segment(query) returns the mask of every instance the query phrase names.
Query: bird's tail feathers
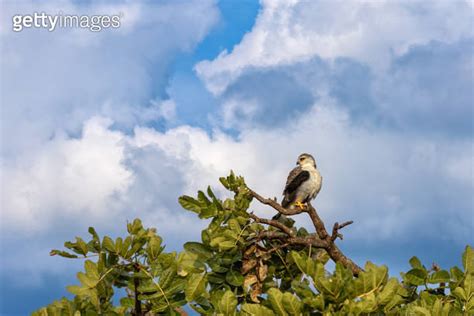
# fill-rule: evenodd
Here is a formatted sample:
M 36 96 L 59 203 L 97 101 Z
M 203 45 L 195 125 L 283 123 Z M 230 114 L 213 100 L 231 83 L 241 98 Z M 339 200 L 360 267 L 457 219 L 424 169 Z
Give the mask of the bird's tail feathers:
M 284 197 L 281 203 L 282 207 L 287 208 L 290 204 L 290 200 L 288 199 L 286 198 L 288 197 Z

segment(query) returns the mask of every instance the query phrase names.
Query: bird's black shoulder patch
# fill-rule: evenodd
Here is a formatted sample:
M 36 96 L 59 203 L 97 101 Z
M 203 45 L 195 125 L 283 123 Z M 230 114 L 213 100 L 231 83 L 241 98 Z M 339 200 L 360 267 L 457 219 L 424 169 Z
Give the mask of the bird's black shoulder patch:
M 290 194 L 296 190 L 302 183 L 309 179 L 310 175 L 311 174 L 307 171 L 303 170 L 295 177 L 292 180 L 285 188 L 284 193 L 290 193 Z

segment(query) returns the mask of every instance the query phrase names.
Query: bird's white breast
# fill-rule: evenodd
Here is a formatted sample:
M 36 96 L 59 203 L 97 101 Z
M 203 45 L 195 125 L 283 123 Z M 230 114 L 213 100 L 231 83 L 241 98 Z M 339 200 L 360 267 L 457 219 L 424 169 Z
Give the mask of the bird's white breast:
M 298 190 L 301 195 L 301 197 L 308 197 L 311 199 L 315 198 L 316 196 L 319 192 L 321 188 L 322 180 L 322 178 L 318 170 L 314 168 L 308 167 L 310 168 L 302 168 L 310 173 L 310 178 L 302 184 L 299 190 Z

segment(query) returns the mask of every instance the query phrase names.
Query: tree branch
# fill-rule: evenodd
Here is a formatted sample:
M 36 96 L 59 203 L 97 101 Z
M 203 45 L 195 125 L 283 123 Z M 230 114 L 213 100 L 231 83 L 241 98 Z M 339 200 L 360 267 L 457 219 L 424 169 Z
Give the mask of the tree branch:
M 295 234 L 290 228 L 279 222 L 275 220 L 263 219 L 252 213 L 250 213 L 249 216 L 253 219 L 256 221 L 254 222 L 266 224 L 277 228 L 284 232 L 286 234 L 291 237 L 293 237 Z
M 334 224 L 332 233 L 331 238 L 332 241 L 334 241 L 338 238 L 343 239 L 343 235 L 339 233 L 339 230 L 345 227 L 346 226 L 350 225 L 354 222 L 352 221 L 348 221 L 341 224 L 340 224 L 337 222 Z
M 288 215 L 296 215 L 304 212 L 308 213 L 318 236 L 296 237 L 294 233 L 290 228 L 275 220 L 263 219 L 252 213 L 249 216 L 257 222 L 269 225 L 278 229 L 283 233 L 277 232 L 271 232 L 267 231 L 259 234 L 258 238 L 279 239 L 284 243 L 291 245 L 302 245 L 325 249 L 334 262 L 339 262 L 351 270 L 356 277 L 363 269 L 342 253 L 342 251 L 336 246 L 335 241 L 338 237 L 342 239 L 343 237 L 339 230 L 353 223 L 353 221 L 348 221 L 341 224 L 336 222 L 333 227 L 332 233 L 330 236 L 325 227 L 324 223 L 319 216 L 315 208 L 308 202 L 307 207 L 303 209 L 296 209 L 292 210 L 283 208 L 276 200 L 264 198 L 251 189 L 248 189 L 249 193 L 261 203 L 270 206 L 281 214 Z
M 283 208 L 279 203 L 272 199 L 270 199 L 264 198 L 257 193 L 252 190 L 248 188 L 250 194 L 260 202 L 263 204 L 268 205 L 275 209 L 276 210 L 280 213 L 287 216 L 292 215 L 301 214 L 304 210 L 296 209 L 292 210 Z

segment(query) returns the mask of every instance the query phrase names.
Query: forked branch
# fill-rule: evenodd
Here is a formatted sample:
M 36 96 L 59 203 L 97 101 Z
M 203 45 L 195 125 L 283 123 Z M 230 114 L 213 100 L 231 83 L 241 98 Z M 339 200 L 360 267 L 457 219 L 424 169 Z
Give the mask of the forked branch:
M 336 246 L 335 242 L 337 238 L 343 239 L 343 236 L 340 232 L 341 229 L 353 223 L 353 221 L 348 221 L 341 224 L 336 222 L 333 227 L 331 236 L 327 231 L 323 222 L 315 209 L 309 202 L 306 208 L 302 209 L 285 209 L 275 200 L 262 197 L 253 190 L 248 189 L 251 196 L 252 196 L 260 202 L 271 207 L 280 213 L 287 216 L 296 215 L 304 212 L 308 213 L 317 233 L 306 237 L 296 237 L 294 232 L 288 227 L 278 221 L 261 218 L 252 213 L 249 216 L 257 222 L 275 227 L 281 232 L 262 232 L 258 238 L 279 239 L 285 244 L 292 245 L 305 245 L 326 250 L 326 251 L 334 262 L 339 262 L 346 267 L 350 269 L 355 276 L 364 270 L 342 253 L 342 251 Z

